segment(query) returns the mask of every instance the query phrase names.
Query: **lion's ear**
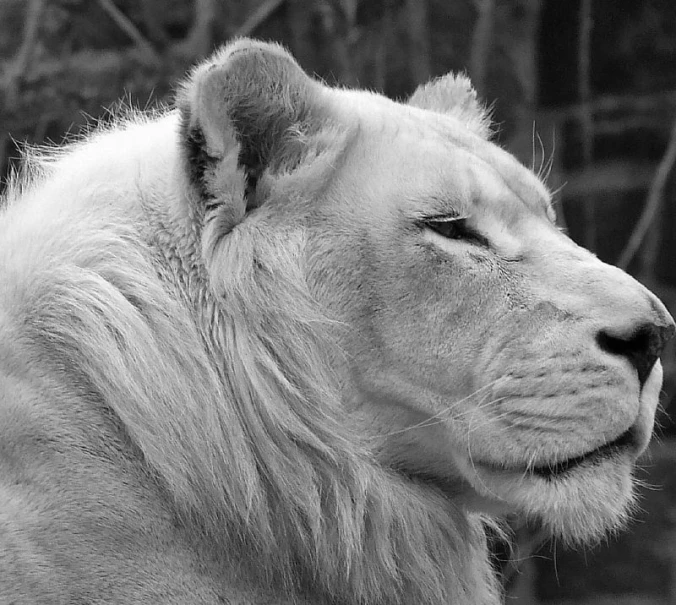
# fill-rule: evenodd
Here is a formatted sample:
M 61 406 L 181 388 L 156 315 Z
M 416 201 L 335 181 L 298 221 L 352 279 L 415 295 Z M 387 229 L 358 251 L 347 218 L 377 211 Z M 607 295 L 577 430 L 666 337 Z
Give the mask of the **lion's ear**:
M 463 74 L 450 73 L 424 85 L 420 85 L 408 101 L 410 105 L 450 115 L 456 118 L 465 124 L 467 128 L 484 138 L 488 139 L 491 134 L 491 124 L 490 113 L 478 99 L 477 94 L 468 77 Z
M 304 156 L 303 146 L 313 129 L 313 125 L 321 122 L 317 97 L 322 87 L 306 75 L 291 56 L 279 45 L 240 39 L 217 52 L 203 64 L 197 67 L 179 93 L 177 103 L 181 112 L 183 137 L 188 176 L 207 207 L 219 205 L 225 211 L 230 228 L 242 219 L 248 208 L 259 206 L 262 200 L 255 198 L 256 182 L 264 172 L 283 173 L 292 171 Z

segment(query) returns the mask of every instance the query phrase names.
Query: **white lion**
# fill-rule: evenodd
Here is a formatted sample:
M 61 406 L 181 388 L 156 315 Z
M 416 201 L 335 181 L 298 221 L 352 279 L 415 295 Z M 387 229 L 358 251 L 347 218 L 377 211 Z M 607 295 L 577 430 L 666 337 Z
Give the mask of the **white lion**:
M 632 500 L 632 467 L 650 438 L 661 381 L 659 354 L 675 327 L 663 304 L 635 281 L 574 244 L 555 227 L 548 192 L 536 177 L 488 139 L 489 122 L 466 78 L 449 75 L 418 90 L 406 105 L 370 93 L 329 88 L 307 77 L 281 47 L 240 39 L 194 70 L 179 94 L 177 109 L 160 116 L 134 116 L 68 147 L 27 157 L 25 174 L 11 184 L 0 220 L 0 603 L 168 603 L 496 604 L 500 599 L 486 549 L 486 515 L 512 511 L 535 517 L 566 540 L 591 540 L 622 524 Z

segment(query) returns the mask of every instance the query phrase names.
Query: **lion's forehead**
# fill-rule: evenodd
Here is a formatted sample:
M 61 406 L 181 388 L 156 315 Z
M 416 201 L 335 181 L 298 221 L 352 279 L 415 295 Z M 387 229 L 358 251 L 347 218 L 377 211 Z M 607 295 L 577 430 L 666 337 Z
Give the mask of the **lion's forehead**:
M 451 137 L 441 138 L 418 127 L 409 129 L 407 124 L 403 123 L 394 128 L 388 127 L 388 137 L 366 137 L 351 157 L 349 178 L 355 180 L 369 195 L 370 206 L 379 204 L 390 211 L 397 211 L 409 216 L 461 215 L 479 220 L 490 219 L 506 224 L 514 224 L 527 217 L 535 215 L 545 220 L 552 217 L 548 192 L 536 177 L 517 162 L 504 157 L 505 153 L 495 146 L 479 140 L 474 147 L 457 144 L 457 140 Z
M 378 174 L 383 182 L 388 181 L 399 191 L 417 191 L 415 203 L 424 202 L 426 197 L 444 213 L 444 204 L 449 211 L 470 214 L 490 207 L 506 219 L 518 216 L 521 211 L 529 210 L 543 216 L 553 217 L 548 189 L 534 173 L 526 168 L 507 151 L 475 134 L 455 117 L 395 102 L 378 95 L 356 91 L 331 91 L 344 120 L 353 125 L 358 132 L 358 145 L 352 148 L 357 162 L 375 179 Z
M 436 175 L 440 189 L 450 192 L 461 191 L 466 197 L 464 210 L 469 214 L 474 214 L 489 210 L 505 220 L 509 219 L 513 220 L 524 214 L 536 214 L 544 217 L 550 214 L 550 195 L 543 183 L 529 170 L 519 163 L 513 156 L 494 144 L 470 134 L 459 132 L 455 124 L 450 123 L 445 130 L 436 135 L 427 135 L 437 137 L 438 142 L 430 155 L 431 173 Z M 406 146 L 411 149 L 410 143 Z

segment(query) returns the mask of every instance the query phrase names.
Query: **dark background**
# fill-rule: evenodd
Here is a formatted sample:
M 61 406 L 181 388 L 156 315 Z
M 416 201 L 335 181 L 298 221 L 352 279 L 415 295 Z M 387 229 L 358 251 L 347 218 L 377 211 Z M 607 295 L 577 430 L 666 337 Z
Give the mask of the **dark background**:
M 98 120 L 110 120 L 122 96 L 131 106 L 152 107 L 171 100 L 171 89 L 189 65 L 232 36 L 249 35 L 284 42 L 305 68 L 330 82 L 376 89 L 398 99 L 408 96 L 418 83 L 451 70 L 468 70 L 481 96 L 494 106 L 498 141 L 526 164 L 545 171 L 556 196 L 560 221 L 572 237 L 608 262 L 623 266 L 657 293 L 676 312 L 676 170 L 676 1 L 668 0 L 194 0 L 0 0 L 0 174 L 5 174 L 16 161 L 19 143 L 63 142 L 65 133 L 76 135 Z M 583 553 L 571 553 L 558 544 L 529 549 L 529 529 L 517 530 L 523 559 L 511 585 L 509 603 L 579 603 L 641 605 L 676 604 L 676 402 L 676 353 L 673 344 L 665 356 L 665 390 L 657 440 L 643 466 L 642 509 L 630 532 Z

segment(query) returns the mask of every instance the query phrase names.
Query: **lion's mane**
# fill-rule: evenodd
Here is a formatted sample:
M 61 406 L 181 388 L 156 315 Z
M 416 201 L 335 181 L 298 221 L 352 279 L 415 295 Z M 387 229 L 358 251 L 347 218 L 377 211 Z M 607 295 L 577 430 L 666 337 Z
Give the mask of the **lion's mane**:
M 302 236 L 281 232 L 274 237 L 235 233 L 213 254 L 211 272 L 224 275 L 220 300 L 205 285 L 208 278 L 192 233 L 178 240 L 163 223 L 150 194 L 144 203 L 154 229 L 149 232 L 134 225 L 111 205 L 51 215 L 50 229 L 59 234 L 21 266 L 21 286 L 5 291 L 32 356 L 47 364 L 60 384 L 86 405 L 113 412 L 131 446 L 148 464 L 174 503 L 183 524 L 218 557 L 239 568 L 248 578 L 335 603 L 496 603 L 495 581 L 487 557 L 482 521 L 469 518 L 434 487 L 411 481 L 377 463 L 366 440 L 341 419 L 339 383 L 329 367 L 335 352 L 327 328 L 329 322 L 309 295 L 304 277 Z M 52 177 L 54 160 L 33 158 L 33 182 L 15 183 L 7 199 L 20 197 L 30 213 L 31 193 Z M 12 234 L 11 218 L 3 227 Z

